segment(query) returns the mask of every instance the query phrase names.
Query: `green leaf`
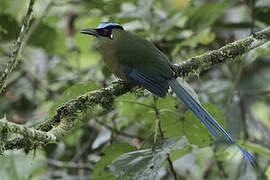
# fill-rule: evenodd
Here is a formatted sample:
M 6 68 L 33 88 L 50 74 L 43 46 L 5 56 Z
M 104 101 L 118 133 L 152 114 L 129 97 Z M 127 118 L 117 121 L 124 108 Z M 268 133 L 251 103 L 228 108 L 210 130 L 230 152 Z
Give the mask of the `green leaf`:
M 184 15 L 188 17 L 188 19 L 186 22 L 186 27 L 188 28 L 195 29 L 199 29 L 207 27 L 211 25 L 220 17 L 222 13 L 228 6 L 228 2 L 225 0 L 224 1 L 218 2 L 210 2 L 199 5 L 199 4 L 195 7 L 190 6 L 190 7 Z
M 101 180 L 114 179 L 116 179 L 113 174 L 107 171 L 105 171 L 106 168 L 114 159 L 122 154 L 135 150 L 135 147 L 133 147 L 130 145 L 126 143 L 116 143 L 104 148 L 103 153 L 105 154 L 96 164 L 94 168 L 94 171 L 92 175 L 92 178 L 97 178 Z
M 139 150 L 123 154 L 115 159 L 114 159 L 109 168 L 117 177 L 129 177 L 137 180 L 150 179 L 155 179 L 158 170 L 162 167 L 163 163 L 167 158 L 169 153 L 173 150 L 179 149 L 183 149 L 188 143 L 187 139 L 184 137 L 176 137 L 174 138 L 166 139 L 158 145 L 150 149 Z
M 167 138 L 178 136 L 186 136 L 191 144 L 195 144 L 201 146 L 209 145 L 214 136 L 210 133 L 210 132 L 191 110 L 188 110 L 184 115 L 184 117 L 179 113 L 175 110 L 165 111 L 161 109 L 160 111 L 162 112 L 160 115 L 161 125 L 164 136 Z M 204 105 L 204 106 L 211 115 L 224 127 L 225 121 L 225 117 L 221 110 L 216 106 L 212 104 L 206 104 L 208 105 Z
M 46 162 L 40 158 L 42 154 L 38 153 L 40 154 L 34 159 L 33 159 L 32 155 L 26 155 L 22 153 L 9 152 L 7 156 L 0 156 L 0 162 L 1 166 L 0 170 L 1 180 L 26 180 L 38 178 L 46 169 Z
M 19 33 L 19 26 L 16 20 L 13 16 L 6 14 L 0 14 L 0 27 L 1 25 L 0 32 L 0 40 L 2 41 L 15 40 Z
M 54 42 L 56 38 L 56 33 L 55 29 L 43 23 L 39 24 L 31 36 L 29 40 L 29 43 L 36 46 L 41 47 L 48 51 L 54 48 Z M 33 23 L 33 22 L 34 21 L 30 22 Z
M 173 50 L 172 54 L 175 55 L 177 54 L 182 47 L 186 46 L 195 47 L 199 44 L 201 44 L 205 45 L 209 44 L 214 41 L 216 36 L 215 35 L 214 33 L 210 32 L 210 30 L 208 27 L 207 29 L 201 30 L 197 33 L 189 38 L 186 39 L 180 43 L 176 45 L 174 49 Z
M 1 0 L 0 3 L 0 12 L 2 12 L 7 8 L 8 8 L 10 1 L 11 0 Z
M 244 62 L 245 62 L 246 65 L 248 65 L 252 63 L 260 57 L 267 56 L 269 56 L 270 54 L 270 42 L 268 42 L 264 44 L 263 45 L 248 52 Z
M 269 123 L 270 116 L 270 112 L 268 103 L 264 103 L 263 101 L 257 101 L 259 102 L 254 102 L 252 105 L 251 111 L 254 115 L 256 118 L 257 119 L 263 123 L 267 128 L 270 128 L 270 121 Z
M 213 157 L 213 148 L 211 147 L 204 147 L 206 148 L 201 148 L 196 156 L 196 158 L 195 162 L 198 166 L 202 175 L 203 175 L 204 172 L 208 169 L 210 164 Z
M 192 146 L 190 145 L 188 145 L 183 148 L 184 149 L 178 150 L 173 150 L 170 154 L 170 156 L 171 160 L 175 160 L 183 156 L 192 150 Z
M 249 143 L 245 143 L 241 146 L 245 149 L 250 150 L 257 153 L 258 154 L 260 154 L 266 156 L 270 158 L 270 151 L 269 149 L 257 144 Z
M 190 110 L 185 113 L 185 117 L 183 123 L 183 127 L 184 133 L 187 137 L 189 141 L 191 144 L 195 144 L 200 146 L 209 145 L 214 136 L 211 133 L 197 117 L 191 110 Z M 208 105 L 204 105 L 204 108 L 212 115 L 214 119 L 216 119 L 222 127 L 225 127 L 225 117 L 222 111 L 215 105 L 211 104 L 206 104 Z
M 167 113 L 162 113 L 160 116 L 161 125 L 162 129 L 163 132 L 165 137 L 168 138 L 179 136 L 183 136 L 185 135 L 185 131 L 183 129 L 183 125 L 182 121 L 184 120 L 180 115 L 182 114 L 173 113 L 165 112 Z
M 3 53 L 4 51 L 2 47 L 0 47 L 0 53 Z M 1 25 L 0 27 L 0 32 L 1 30 Z
M 1 13 L 5 13 L 15 16 L 19 14 L 22 15 L 21 13 L 23 13 L 28 4 L 28 2 L 26 1 L 7 0 L 1 0 L 0 3 L 0 11 Z
M 175 109 L 180 102 L 178 99 L 170 95 L 168 95 L 164 98 L 158 98 L 157 103 L 157 108 L 162 109 L 160 110 L 165 109 Z
M 176 26 L 181 28 L 184 27 L 185 24 L 187 20 L 187 17 L 183 17 L 183 13 L 186 11 L 184 10 L 182 11 L 181 11 L 175 14 L 171 17 L 167 19 L 167 20 L 160 24 L 159 30 L 162 34 L 163 33 L 171 29 L 172 29 L 172 27 L 176 25 Z
M 152 103 L 150 98 L 137 98 L 134 94 L 130 93 L 127 94 L 123 95 L 122 96 L 118 98 L 117 97 L 115 102 L 116 108 L 118 112 L 118 116 L 121 117 L 121 120 L 118 120 L 117 124 L 118 128 L 120 128 L 124 127 L 132 122 L 137 121 L 135 122 L 149 121 L 154 122 L 154 114 L 150 112 L 154 109 L 150 107 L 151 103 Z
M 207 45 L 211 43 L 215 40 L 216 36 L 215 33 L 211 32 L 204 32 L 204 33 L 200 38 L 200 43 L 204 45 Z
M 88 82 L 84 82 L 78 83 L 70 87 L 66 90 L 64 92 L 58 100 L 54 105 L 49 112 L 49 116 L 53 116 L 56 112 L 57 108 L 59 108 L 62 104 L 78 97 L 81 95 L 85 94 L 87 92 L 92 91 L 98 89 L 98 87 L 94 82 L 90 81 Z
M 256 12 L 257 10 L 256 17 L 257 20 L 269 25 L 270 21 L 270 1 L 268 0 L 259 0 L 258 2 L 257 0 L 255 7 L 256 5 Z
M 80 33 L 76 33 L 74 36 L 74 43 L 78 49 L 79 49 L 81 53 L 89 53 L 91 50 L 90 51 L 91 46 L 89 45 L 92 45 L 94 41 L 95 43 L 95 38 L 93 37 L 88 36 Z M 100 17 L 94 16 L 83 16 L 76 20 L 75 23 L 75 27 L 79 29 L 91 27 L 96 27 L 99 22 L 101 21 Z M 92 53 L 96 51 L 94 51 L 92 50 Z
M 53 46 L 50 46 L 54 49 L 50 49 L 48 46 L 48 51 L 55 54 L 60 55 L 66 55 L 68 51 L 67 50 L 67 46 L 66 37 L 67 39 L 64 29 L 56 29 L 55 34 L 55 39 L 53 39 Z
M 265 173 L 265 175 L 266 175 L 268 180 L 270 180 L 270 167 L 269 165 Z
M 67 136 L 66 135 L 65 141 L 67 145 L 72 147 L 73 146 L 75 145 L 79 138 L 80 140 L 83 136 L 83 132 L 84 133 L 82 128 L 78 128 L 80 129 L 75 129 L 77 130 L 71 133 L 73 134 L 71 134 Z
M 43 23 L 53 27 L 57 25 L 61 20 L 61 18 L 56 16 L 47 16 L 45 17 L 44 17 L 42 21 Z

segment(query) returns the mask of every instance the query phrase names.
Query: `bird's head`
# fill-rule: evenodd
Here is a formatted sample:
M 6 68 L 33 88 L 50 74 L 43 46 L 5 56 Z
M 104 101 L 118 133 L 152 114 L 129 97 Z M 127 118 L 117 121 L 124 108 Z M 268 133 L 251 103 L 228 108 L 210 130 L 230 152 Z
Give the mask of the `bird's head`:
M 96 28 L 91 28 L 81 29 L 81 33 L 85 34 L 92 35 L 98 38 L 109 38 L 111 40 L 115 39 L 114 38 L 114 32 L 112 32 L 116 29 L 120 30 L 124 30 L 122 26 L 120 24 L 108 22 L 106 22 L 99 24 L 100 25 Z

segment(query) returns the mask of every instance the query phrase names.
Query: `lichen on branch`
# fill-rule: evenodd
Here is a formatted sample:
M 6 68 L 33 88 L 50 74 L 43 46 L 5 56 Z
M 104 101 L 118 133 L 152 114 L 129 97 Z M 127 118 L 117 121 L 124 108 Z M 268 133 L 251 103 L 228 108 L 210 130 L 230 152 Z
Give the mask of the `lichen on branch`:
M 58 109 L 55 115 L 54 115 L 39 125 L 38 132 L 44 132 L 44 137 L 39 138 L 45 140 L 46 134 L 47 131 L 52 134 L 58 138 L 65 136 L 71 132 L 77 125 L 80 120 L 89 109 L 95 111 L 98 106 L 105 110 L 110 107 L 113 103 L 115 98 L 124 94 L 130 91 L 134 86 L 126 83 L 118 83 L 102 89 L 89 92 L 77 98 L 65 103 L 60 107 Z M 209 68 L 214 65 L 233 61 L 237 57 L 265 43 L 270 41 L 270 27 L 265 29 L 254 34 L 247 38 L 236 41 L 225 46 L 217 50 L 210 51 L 203 54 L 199 56 L 194 57 L 182 63 L 176 65 L 177 72 L 179 77 L 183 77 L 195 72 L 197 73 L 206 67 Z M 24 148 L 25 150 L 24 138 L 17 138 L 16 141 L 7 141 L 5 145 L 6 149 L 17 148 L 17 149 Z M 25 134 L 23 135 L 27 136 L 30 134 Z M 3 123 L 1 120 L 0 124 Z
M 270 27 L 268 27 L 246 38 L 230 43 L 223 47 L 219 49 L 211 51 L 209 51 L 201 55 L 194 57 L 183 62 L 179 64 L 176 64 L 176 68 L 178 73 L 178 76 L 181 77 L 187 76 L 192 73 L 196 73 L 206 68 L 208 68 L 212 67 L 217 64 L 221 64 L 229 62 L 231 62 L 239 56 L 255 48 L 260 46 L 269 41 L 270 41 Z
M 5 90 L 6 84 L 6 80 L 9 73 L 13 71 L 13 70 L 17 65 L 20 59 L 21 53 L 22 50 L 25 45 L 24 41 L 27 31 L 29 27 L 30 21 L 32 16 L 33 8 L 35 0 L 30 0 L 27 12 L 22 25 L 20 32 L 16 41 L 14 47 L 10 61 L 6 64 L 6 66 L 0 76 L 0 94 L 2 94 Z
M 49 142 L 55 141 L 56 139 L 55 135 L 49 132 L 46 132 L 38 130 L 33 128 L 29 128 L 23 125 L 17 124 L 10 122 L 7 121 L 6 118 L 2 118 L 1 120 L 0 118 L 0 143 L 1 141 L 0 147 L 1 151 L 0 152 L 6 149 L 6 145 L 4 144 L 2 144 L 2 142 L 6 142 L 9 137 L 14 137 L 14 135 L 19 134 L 24 137 L 26 137 L 31 141 L 35 142 L 37 144 L 45 144 Z

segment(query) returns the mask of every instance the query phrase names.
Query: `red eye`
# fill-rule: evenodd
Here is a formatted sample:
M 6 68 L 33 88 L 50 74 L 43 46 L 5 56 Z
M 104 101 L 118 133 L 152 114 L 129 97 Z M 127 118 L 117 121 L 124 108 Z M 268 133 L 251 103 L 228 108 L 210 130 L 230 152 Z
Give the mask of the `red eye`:
M 104 29 L 103 32 L 104 35 L 108 35 L 109 34 L 109 30 L 108 29 Z

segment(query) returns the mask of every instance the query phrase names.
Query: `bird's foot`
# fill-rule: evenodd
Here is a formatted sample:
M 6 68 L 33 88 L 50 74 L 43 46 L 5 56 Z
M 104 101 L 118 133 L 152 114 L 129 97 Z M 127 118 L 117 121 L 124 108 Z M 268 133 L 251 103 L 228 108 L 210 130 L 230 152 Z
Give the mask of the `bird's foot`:
M 128 82 L 120 79 L 116 81 L 111 82 L 113 83 L 111 84 L 127 84 Z

